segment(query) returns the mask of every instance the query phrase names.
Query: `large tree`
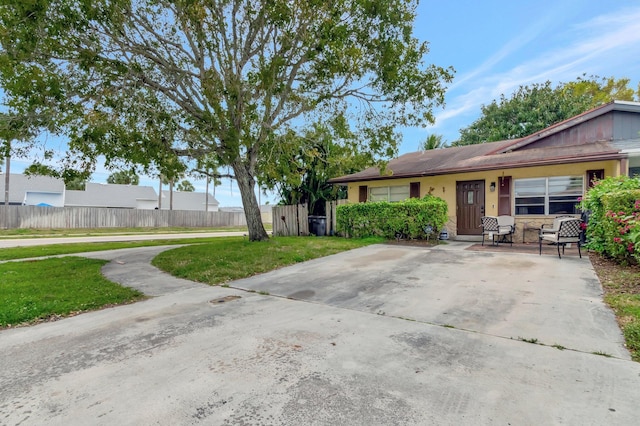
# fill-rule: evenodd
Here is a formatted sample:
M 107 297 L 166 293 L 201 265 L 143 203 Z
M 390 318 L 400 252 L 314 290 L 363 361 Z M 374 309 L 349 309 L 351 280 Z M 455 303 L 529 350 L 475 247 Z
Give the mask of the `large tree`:
M 0 9 L 2 23 L 0 72 L 12 79 L 22 96 L 47 107 L 69 131 L 71 151 L 78 150 L 85 160 L 95 161 L 101 154 L 108 162 L 119 160 L 162 171 L 177 157 L 201 164 L 211 161 L 231 168 L 239 187 L 248 224 L 250 241 L 266 239 L 254 190 L 259 160 L 269 155 L 282 133 L 307 121 L 339 116 L 348 118 L 373 155 L 386 157 L 396 153 L 396 126 L 413 126 L 433 122 L 432 108 L 443 102 L 444 84 L 452 79 L 452 70 L 423 63 L 429 47 L 412 36 L 417 0 L 75 0 L 32 0 L 27 2 L 7 1 Z M 36 74 L 56 90 L 36 90 L 25 83 Z M 51 102 L 51 96 L 64 95 L 61 102 Z
M 523 137 L 584 112 L 599 105 L 615 100 L 634 100 L 635 91 L 628 87 L 630 80 L 625 78 L 617 80 L 613 77 L 603 78 L 595 76 L 588 77 L 583 76 L 572 82 L 559 84 L 554 87 L 550 81 L 540 84 L 535 84 L 528 86 L 522 86 L 509 98 L 501 94 L 499 101 L 494 100 L 488 105 L 482 105 L 482 115 L 469 126 L 460 130 L 461 138 L 451 144 L 457 146 L 512 139 Z
M 107 183 L 112 184 L 134 185 L 134 186 L 139 184 L 139 176 L 134 172 L 130 170 L 123 170 L 117 171 L 109 175 L 107 179 Z
M 350 131 L 346 123 L 338 118 L 326 123 L 316 123 L 299 133 L 291 131 L 281 137 L 273 154 L 260 163 L 260 186 L 278 193 L 281 203 L 286 204 L 307 203 L 311 214 L 325 215 L 325 201 L 347 197 L 345 188 L 327 183 L 330 178 L 360 171 L 376 163 L 376 161 L 362 145 L 362 141 Z

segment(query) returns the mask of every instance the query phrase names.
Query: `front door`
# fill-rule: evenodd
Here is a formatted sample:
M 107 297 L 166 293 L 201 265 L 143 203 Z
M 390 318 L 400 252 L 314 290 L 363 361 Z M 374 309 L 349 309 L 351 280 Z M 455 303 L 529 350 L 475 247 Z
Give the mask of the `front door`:
M 482 179 L 477 181 L 461 181 L 457 182 L 456 196 L 457 220 L 457 235 L 479 235 L 482 233 L 481 222 L 481 217 L 484 216 L 485 208 L 485 183 Z

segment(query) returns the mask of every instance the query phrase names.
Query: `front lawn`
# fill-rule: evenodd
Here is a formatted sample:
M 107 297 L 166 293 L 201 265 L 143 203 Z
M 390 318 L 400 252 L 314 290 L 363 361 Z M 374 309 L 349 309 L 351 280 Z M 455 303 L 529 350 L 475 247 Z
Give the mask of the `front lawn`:
M 296 263 L 383 241 L 379 238 L 357 239 L 302 237 L 277 237 L 264 242 L 255 243 L 239 237 L 203 239 L 75 244 L 16 248 L 0 250 L 3 258 L 13 258 L 25 256 L 38 256 L 164 244 L 197 243 L 193 245 L 164 252 L 154 259 L 153 264 L 174 275 L 210 284 L 217 284 L 265 272 Z M 101 267 L 108 261 L 88 259 L 72 256 L 31 261 L 0 263 L 0 329 L 51 320 L 109 306 L 133 302 L 146 298 L 139 291 L 123 287 L 104 278 L 101 273 Z
M 590 258 L 596 272 L 602 284 L 605 295 L 604 300 L 613 310 L 625 338 L 626 345 L 635 361 L 640 361 L 640 266 L 621 266 L 614 261 L 597 254 L 591 254 Z
M 12 262 L 0 264 L 0 328 L 4 328 L 50 320 L 90 310 L 94 310 L 113 305 L 127 303 L 143 299 L 144 295 L 138 291 L 118 285 L 104 278 L 101 273 L 101 267 L 108 261 L 71 257 L 22 262 Z
M 210 243 L 177 248 L 160 253 L 153 261 L 153 265 L 175 276 L 195 281 L 214 285 L 270 271 L 278 268 L 364 246 L 385 241 L 381 238 L 348 239 L 333 237 L 276 237 L 264 242 L 250 242 L 244 239 L 211 241 Z

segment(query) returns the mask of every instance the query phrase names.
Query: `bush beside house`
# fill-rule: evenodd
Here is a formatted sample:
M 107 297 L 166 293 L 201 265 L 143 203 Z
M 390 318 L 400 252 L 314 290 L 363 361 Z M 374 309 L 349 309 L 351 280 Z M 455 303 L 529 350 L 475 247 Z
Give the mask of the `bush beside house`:
M 580 208 L 591 213 L 587 229 L 588 248 L 613 259 L 622 264 L 640 263 L 640 178 L 620 176 L 607 178 L 595 183 L 594 187 L 589 190 L 582 201 Z
M 340 234 L 350 237 L 382 236 L 389 239 L 401 236 L 414 239 L 422 239 L 439 234 L 448 219 L 448 207 L 444 199 L 428 195 L 422 199 L 414 198 L 401 202 L 392 203 L 388 202 L 373 202 L 341 205 L 337 207 L 336 219 L 337 223 L 337 230 Z M 426 233 L 430 229 L 432 233 Z

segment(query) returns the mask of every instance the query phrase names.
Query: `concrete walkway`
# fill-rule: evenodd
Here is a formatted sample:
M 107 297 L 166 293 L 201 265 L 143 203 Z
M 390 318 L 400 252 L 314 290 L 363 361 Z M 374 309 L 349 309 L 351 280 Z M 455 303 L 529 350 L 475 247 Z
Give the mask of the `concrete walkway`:
M 376 245 L 304 263 L 232 283 L 230 288 L 211 287 L 171 277 L 148 265 L 151 258 L 163 248 L 156 247 L 87 254 L 113 261 L 104 267 L 106 277 L 157 296 L 143 302 L 80 315 L 53 323 L 0 332 L 0 424 L 143 424 L 363 425 L 384 424 L 598 424 L 635 425 L 640 414 L 640 365 L 630 361 L 612 313 L 602 304 L 600 287 L 588 259 L 468 251 L 469 244 L 453 243 L 433 249 Z

